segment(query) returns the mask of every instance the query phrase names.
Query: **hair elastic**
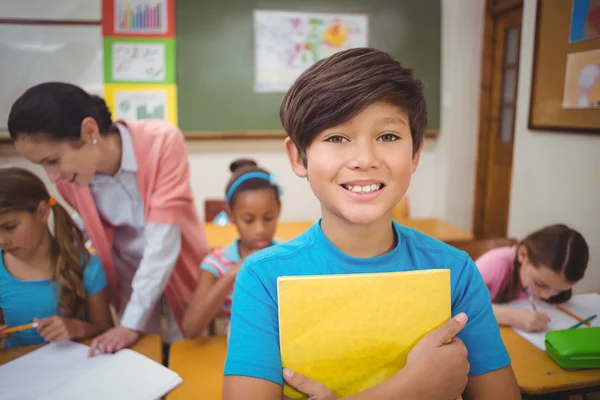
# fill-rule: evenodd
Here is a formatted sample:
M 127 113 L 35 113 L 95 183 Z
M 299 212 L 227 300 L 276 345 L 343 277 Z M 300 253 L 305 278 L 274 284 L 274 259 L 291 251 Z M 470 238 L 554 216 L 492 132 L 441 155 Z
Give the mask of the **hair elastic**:
M 56 199 L 55 198 L 51 196 L 48 200 L 47 202 L 50 207 L 54 207 L 57 203 Z
M 252 179 L 263 179 L 273 184 L 274 184 L 269 174 L 253 171 L 242 175 L 235 180 L 229 189 L 226 194 L 226 202 L 229 203 L 233 194 L 238 187 L 245 181 Z

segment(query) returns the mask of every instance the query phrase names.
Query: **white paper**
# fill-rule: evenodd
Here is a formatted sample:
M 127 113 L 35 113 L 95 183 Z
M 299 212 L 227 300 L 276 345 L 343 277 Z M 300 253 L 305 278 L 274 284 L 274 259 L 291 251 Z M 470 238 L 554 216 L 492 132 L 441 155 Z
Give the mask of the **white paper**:
M 91 358 L 87 358 L 89 347 L 75 342 L 65 341 L 47 345 L 0 367 L 0 377 L 1 399 L 6 400 L 34 400 L 38 399 L 51 400 L 78 398 L 89 400 L 102 399 L 154 400 L 161 397 L 183 382 L 177 373 L 132 350 L 123 350 L 113 355 L 97 355 Z
M 546 329 L 541 332 L 525 332 L 516 328 L 512 328 L 515 332 L 527 340 L 541 350 L 545 352 L 545 339 L 546 333 L 550 331 L 567 329 L 580 321 L 563 312 L 555 306 L 536 299 L 534 301 L 537 311 L 547 313 L 551 320 Z M 596 293 L 589 293 L 575 296 L 568 302 L 561 306 L 580 318 L 585 319 L 597 313 L 598 317 L 591 322 L 591 326 L 600 326 L 600 295 Z M 505 305 L 509 307 L 519 309 L 531 309 L 531 305 L 527 299 L 519 299 Z
M 165 80 L 166 68 L 166 47 L 164 43 L 153 43 L 117 42 L 112 45 L 112 75 L 114 81 L 161 82 Z
M 337 52 L 351 48 L 368 46 L 368 15 L 354 14 L 311 13 L 279 11 L 254 10 L 255 65 L 255 92 L 285 92 L 300 74 L 316 62 Z

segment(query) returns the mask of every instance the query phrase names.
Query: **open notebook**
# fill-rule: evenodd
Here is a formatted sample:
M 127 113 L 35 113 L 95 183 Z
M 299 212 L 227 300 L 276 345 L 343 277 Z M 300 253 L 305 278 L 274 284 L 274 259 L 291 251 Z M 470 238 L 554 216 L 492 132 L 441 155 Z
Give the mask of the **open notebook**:
M 153 400 L 160 398 L 183 382 L 179 375 L 160 364 L 134 351 L 126 349 L 112 355 L 101 354 L 87 359 L 88 346 L 69 341 L 65 341 L 47 345 L 0 367 L 0 397 L 4 400 L 27 400 L 42 399 L 46 400 L 81 399 L 91 400 L 100 399 Z
M 543 312 L 547 313 L 551 320 L 545 331 L 532 333 L 526 332 L 513 328 L 515 332 L 543 351 L 545 351 L 545 336 L 548 331 L 567 329 L 582 320 L 595 314 L 599 314 L 597 318 L 590 322 L 590 326 L 600 326 L 600 294 L 596 293 L 574 295 L 567 303 L 557 306 L 549 304 L 540 300 L 534 300 L 537 311 Z M 521 299 L 505 304 L 509 307 L 523 309 L 532 309 L 527 299 Z

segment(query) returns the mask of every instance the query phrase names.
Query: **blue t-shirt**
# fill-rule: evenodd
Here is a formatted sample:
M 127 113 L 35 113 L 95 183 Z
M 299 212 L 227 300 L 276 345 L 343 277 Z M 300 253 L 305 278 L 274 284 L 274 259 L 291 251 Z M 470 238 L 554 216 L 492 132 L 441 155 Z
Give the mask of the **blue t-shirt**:
M 224 374 L 255 377 L 271 381 L 283 385 L 282 368 L 279 341 L 277 278 L 281 276 L 291 276 L 388 272 L 434 269 L 447 269 L 451 270 L 452 316 L 464 311 L 468 316 L 468 323 L 458 335 L 465 343 L 471 368 L 469 376 L 479 375 L 511 365 L 510 359 L 499 332 L 499 327 L 492 310 L 489 292 L 476 266 L 466 253 L 414 230 L 394 223 L 398 244 L 391 252 L 372 258 L 354 258 L 340 251 L 326 238 L 318 222 L 300 236 L 288 242 L 266 249 L 247 258 L 237 277 L 235 286 L 228 351 Z
M 43 280 L 25 281 L 16 279 L 9 273 L 4 264 L 0 252 L 0 308 L 4 316 L 5 325 L 12 327 L 30 323 L 36 318 L 41 319 L 60 314 L 59 309 L 59 284 L 54 280 Z M 94 295 L 106 287 L 106 281 L 100 260 L 92 255 L 83 273 L 83 283 L 88 296 Z M 45 344 L 44 340 L 34 328 L 14 333 L 6 340 L 6 347 L 13 347 L 37 344 Z

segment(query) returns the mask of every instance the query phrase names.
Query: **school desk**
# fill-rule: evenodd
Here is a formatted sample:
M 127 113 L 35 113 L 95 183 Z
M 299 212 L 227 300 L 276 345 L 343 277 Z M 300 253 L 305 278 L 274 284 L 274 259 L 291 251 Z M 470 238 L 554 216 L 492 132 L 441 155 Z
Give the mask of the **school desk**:
M 225 336 L 213 336 L 194 339 L 183 339 L 171 345 L 169 356 L 169 368 L 179 374 L 184 382 L 169 394 L 166 400 L 186 400 L 196 398 L 206 400 L 221 400 L 222 396 L 224 362 L 226 358 L 227 348 L 227 341 Z
M 162 347 L 160 335 L 156 334 L 148 334 L 141 337 L 138 341 L 131 349 L 157 362 L 162 364 Z M 41 345 L 32 345 L 30 346 L 25 346 L 7 349 L 0 349 L 0 366 L 43 346 Z M 87 345 L 91 344 L 91 339 L 87 339 L 81 342 Z
M 474 236 L 469 232 L 465 231 L 445 221 L 433 218 L 410 218 L 408 219 L 398 219 L 397 222 L 403 225 L 414 229 L 442 241 L 450 241 L 471 240 Z M 205 229 L 210 248 L 219 248 L 227 245 L 237 238 L 237 231 L 233 225 L 219 226 L 212 223 L 205 223 Z M 286 241 L 294 238 L 308 229 L 314 223 L 310 221 L 296 221 L 292 222 L 280 222 L 277 227 L 275 237 L 281 240 Z
M 600 392 L 600 369 L 570 371 L 562 369 L 543 352 L 531 344 L 508 327 L 500 327 L 501 334 L 512 361 L 512 367 L 515 373 L 519 387 L 525 399 L 537 398 L 545 395 L 561 393 L 567 395 L 571 394 Z

